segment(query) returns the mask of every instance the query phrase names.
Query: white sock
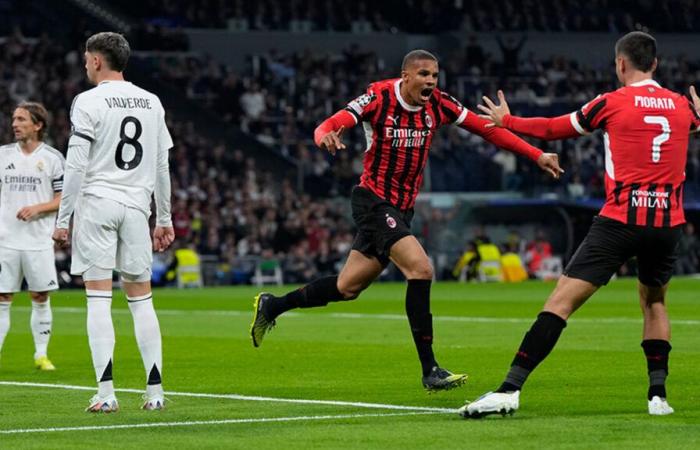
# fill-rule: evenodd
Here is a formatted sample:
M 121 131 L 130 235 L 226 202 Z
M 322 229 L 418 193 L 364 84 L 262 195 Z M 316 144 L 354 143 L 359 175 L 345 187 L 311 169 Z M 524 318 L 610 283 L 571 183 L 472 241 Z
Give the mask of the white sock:
M 50 298 L 47 298 L 46 302 L 43 303 L 32 301 L 32 309 L 30 323 L 35 345 L 35 350 L 34 359 L 44 356 L 47 356 L 47 347 L 49 342 L 52 329 L 52 313 L 50 303 Z
M 111 314 L 112 291 L 86 290 L 87 300 L 87 330 L 94 368 L 98 385 L 98 395 L 103 398 L 114 394 L 112 379 L 112 361 L 115 342 L 115 336 Z
M 129 308 L 132 314 L 136 339 L 142 358 L 146 373 L 147 383 L 147 395 L 162 394 L 161 380 L 162 368 L 162 351 L 161 336 L 158 319 L 153 306 L 152 295 L 153 294 L 149 293 L 145 295 L 136 297 L 127 297 Z
M 10 328 L 10 312 L 11 302 L 0 302 L 0 351 L 2 350 L 2 346 L 5 338 Z

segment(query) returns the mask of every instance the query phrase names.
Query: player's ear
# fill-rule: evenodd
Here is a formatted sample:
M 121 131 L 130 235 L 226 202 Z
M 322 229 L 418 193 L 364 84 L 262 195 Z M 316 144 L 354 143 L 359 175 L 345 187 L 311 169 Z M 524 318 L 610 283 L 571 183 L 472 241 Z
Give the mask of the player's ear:
M 658 64 L 658 59 L 656 58 L 655 57 L 652 65 L 651 70 L 652 73 L 656 71 Z
M 409 74 L 407 70 L 402 70 L 401 73 L 401 77 L 404 82 L 407 82 L 409 77 Z

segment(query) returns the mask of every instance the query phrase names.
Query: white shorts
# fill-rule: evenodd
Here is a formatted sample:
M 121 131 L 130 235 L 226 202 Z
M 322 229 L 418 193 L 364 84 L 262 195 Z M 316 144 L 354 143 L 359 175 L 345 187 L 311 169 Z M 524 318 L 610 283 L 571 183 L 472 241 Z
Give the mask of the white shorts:
M 71 275 L 81 275 L 91 267 L 109 270 L 115 270 L 123 274 L 139 276 L 152 269 L 152 244 L 148 219 L 143 212 L 109 199 L 87 195 L 81 197 L 75 211 L 72 247 Z
M 22 281 L 26 277 L 29 292 L 44 292 L 58 289 L 58 284 L 53 247 L 43 250 L 18 250 L 0 247 L 0 293 L 13 293 L 21 291 Z

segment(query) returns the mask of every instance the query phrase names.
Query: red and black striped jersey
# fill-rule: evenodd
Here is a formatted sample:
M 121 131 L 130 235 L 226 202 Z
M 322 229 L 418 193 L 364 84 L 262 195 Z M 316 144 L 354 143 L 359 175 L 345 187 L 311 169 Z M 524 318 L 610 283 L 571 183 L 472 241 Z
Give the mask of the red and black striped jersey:
M 364 94 L 349 103 L 345 110 L 351 113 L 357 123 L 362 122 L 367 142 L 367 147 L 363 163 L 364 167 L 359 184 L 403 211 L 412 208 L 422 183 L 424 169 L 433 137 L 440 125 L 461 124 L 467 116 L 468 112 L 455 98 L 435 88 L 426 106 L 410 106 L 400 95 L 401 79 L 390 79 L 372 83 Z
M 685 222 L 683 207 L 683 189 L 689 134 L 700 129 L 700 118 L 686 97 L 664 88 L 653 80 L 649 79 L 601 95 L 570 115 L 571 124 L 581 134 L 587 134 L 597 129 L 604 130 L 606 200 L 600 215 L 632 225 L 663 227 L 675 226 Z

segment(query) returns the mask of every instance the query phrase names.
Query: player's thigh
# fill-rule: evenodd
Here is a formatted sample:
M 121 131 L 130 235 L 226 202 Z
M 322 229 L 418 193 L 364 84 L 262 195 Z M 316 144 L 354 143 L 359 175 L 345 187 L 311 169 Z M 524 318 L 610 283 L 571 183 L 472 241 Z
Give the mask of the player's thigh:
M 55 257 L 53 248 L 49 248 L 43 250 L 22 252 L 22 266 L 29 291 L 36 292 L 44 292 L 58 290 L 58 283 L 55 265 Z
M 0 293 L 4 294 L 9 293 L 20 292 L 23 278 L 21 259 L 21 251 L 2 247 L 0 247 Z
M 559 279 L 554 290 L 550 295 L 543 308 L 544 311 L 552 312 L 566 320 L 594 294 L 599 287 L 587 281 L 562 275 Z
M 655 290 L 651 288 L 659 288 L 665 286 L 671 279 L 678 254 L 678 247 L 682 232 L 681 226 L 670 228 L 651 228 L 645 229 L 642 244 L 638 250 L 637 256 L 638 264 L 638 277 L 640 284 L 647 287 L 651 295 L 659 293 L 658 289 Z
M 118 228 L 123 218 L 125 207 L 117 202 L 107 199 L 90 196 L 84 196 L 80 200 L 74 219 L 74 230 L 72 240 L 72 251 L 71 274 L 81 275 L 92 266 L 110 270 L 115 268 L 118 239 Z
M 152 241 L 150 235 L 150 230 L 147 217 L 144 213 L 132 208 L 126 208 L 125 218 L 121 223 L 118 230 L 119 235 L 117 253 L 117 270 L 121 273 L 123 278 L 128 282 L 142 282 L 150 280 L 150 273 L 152 265 Z
M 338 277 L 338 290 L 344 294 L 357 295 L 371 284 L 381 273 L 385 266 L 374 256 L 366 255 L 357 250 L 351 250 L 347 260 L 342 269 Z
M 614 220 L 599 216 L 594 218 L 593 223 L 588 233 L 574 254 L 564 270 L 564 275 L 571 278 L 582 280 L 599 287 L 608 283 L 611 278 L 627 260 L 635 254 L 640 243 L 640 227 L 630 226 Z
M 432 279 L 433 275 L 433 270 L 428 256 L 422 246 L 414 236 L 409 235 L 402 238 L 392 245 L 390 252 L 391 261 L 398 267 L 407 279 Z

